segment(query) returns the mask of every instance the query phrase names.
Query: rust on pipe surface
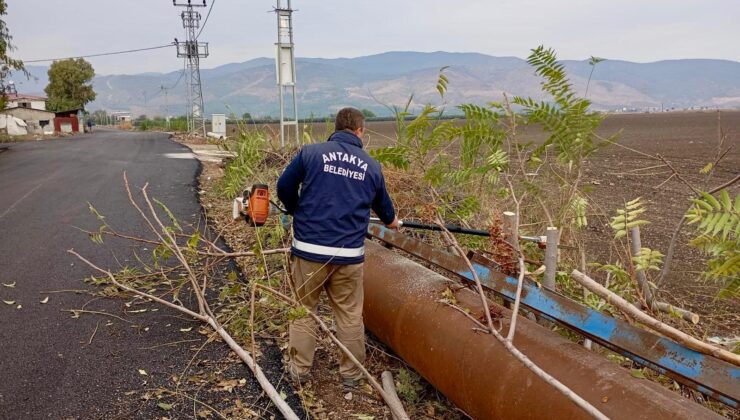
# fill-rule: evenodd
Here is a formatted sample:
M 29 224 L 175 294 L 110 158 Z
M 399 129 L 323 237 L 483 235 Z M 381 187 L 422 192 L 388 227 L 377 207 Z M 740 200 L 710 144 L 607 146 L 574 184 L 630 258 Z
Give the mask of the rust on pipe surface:
M 438 302 L 449 283 L 448 279 L 375 243 L 367 241 L 364 275 L 364 317 L 366 327 L 458 406 L 476 419 L 501 419 L 524 418 L 573 419 L 588 418 L 587 414 L 519 362 L 492 336 L 474 331 L 472 322 L 458 311 Z M 631 377 L 628 372 L 599 355 L 594 354 L 521 316 L 518 320 L 515 341 L 518 348 L 534 362 L 611 418 L 638 419 L 703 419 L 722 418 L 714 413 L 649 381 Z M 479 297 L 468 289 L 455 291 L 458 306 L 469 309 L 472 316 L 482 319 L 483 313 Z M 506 329 L 511 312 L 491 303 L 491 308 L 504 314 L 501 321 Z

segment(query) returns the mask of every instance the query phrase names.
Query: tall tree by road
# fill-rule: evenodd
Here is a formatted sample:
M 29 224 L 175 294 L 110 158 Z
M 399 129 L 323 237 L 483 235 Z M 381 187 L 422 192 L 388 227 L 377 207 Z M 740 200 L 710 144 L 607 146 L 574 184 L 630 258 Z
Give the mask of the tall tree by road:
M 7 5 L 6 0 L 0 0 L 0 79 L 2 82 L 2 92 L 0 92 L 0 109 L 4 109 L 5 107 L 7 93 L 4 88 L 5 87 L 6 79 L 14 70 L 21 71 L 27 76 L 28 75 L 21 60 L 14 59 L 8 55 L 10 52 L 15 50 L 9 30 L 2 16 L 7 15 Z
M 69 59 L 57 61 L 52 64 L 48 71 L 48 75 L 49 83 L 45 89 L 48 99 L 47 105 L 50 110 L 55 111 L 69 110 L 83 108 L 85 104 L 95 99 L 96 95 L 92 86 L 92 80 L 95 75 L 94 69 L 91 64 L 82 58 L 76 59 Z

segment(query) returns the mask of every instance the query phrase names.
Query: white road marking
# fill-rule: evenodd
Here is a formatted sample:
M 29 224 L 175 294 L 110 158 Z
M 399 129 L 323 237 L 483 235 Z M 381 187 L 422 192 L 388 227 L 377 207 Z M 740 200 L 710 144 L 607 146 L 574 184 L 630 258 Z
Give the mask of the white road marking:
M 167 153 L 163 155 L 167 158 L 180 159 L 194 159 L 197 157 L 192 153 L 188 152 L 184 152 L 182 153 Z
M 42 182 L 28 192 L 14 203 L 4 212 L 0 215 L 0 219 L 1 219 L 14 209 L 19 203 L 29 196 L 35 191 L 43 185 L 43 182 Z

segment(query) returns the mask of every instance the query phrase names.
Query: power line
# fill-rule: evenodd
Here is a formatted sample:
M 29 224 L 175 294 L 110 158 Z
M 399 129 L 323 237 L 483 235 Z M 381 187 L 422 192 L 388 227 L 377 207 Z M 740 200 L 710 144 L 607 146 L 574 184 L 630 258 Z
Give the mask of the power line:
M 172 86 L 168 87 L 164 87 L 164 85 L 162 85 L 159 89 L 155 90 L 151 96 L 147 95 L 149 97 L 149 101 L 150 101 L 155 98 L 162 93 L 163 90 L 173 90 L 179 83 L 182 79 L 185 73 L 186 68 L 182 68 L 184 69 L 180 71 L 180 75 L 176 81 Z
M 196 41 L 199 38 L 205 27 L 207 23 L 214 5 L 216 0 L 212 0 L 208 11 L 205 19 L 196 37 Z
M 182 79 L 185 73 L 186 69 L 186 67 L 184 67 L 181 71 L 180 75 L 176 82 L 170 87 L 166 89 L 171 90 L 175 88 L 179 83 Z
M 30 63 L 45 62 L 81 58 L 87 58 L 105 56 L 123 54 L 132 53 L 151 50 L 159 49 L 171 47 L 175 45 L 174 43 L 164 45 L 128 50 L 85 55 L 67 57 L 57 58 L 42 59 L 30 60 L 21 60 L 25 63 Z

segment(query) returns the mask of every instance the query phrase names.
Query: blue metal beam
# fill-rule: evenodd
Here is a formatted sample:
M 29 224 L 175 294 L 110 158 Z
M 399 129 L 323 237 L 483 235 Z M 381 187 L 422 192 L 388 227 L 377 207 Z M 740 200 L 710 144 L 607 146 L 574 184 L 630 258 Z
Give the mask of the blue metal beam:
M 520 304 L 548 319 L 556 322 L 642 365 L 649 367 L 733 408 L 740 408 L 740 368 L 711 356 L 702 354 L 663 337 L 592 309 L 528 280 L 524 282 Z M 472 273 L 463 259 L 395 231 L 371 224 L 368 230 L 369 235 L 378 239 L 390 246 L 395 247 L 427 261 L 456 275 L 469 282 L 474 280 Z M 474 254 L 471 259 L 477 276 L 485 288 L 510 301 L 515 297 L 517 279 L 506 276 L 493 268 L 493 264 L 482 255 Z

